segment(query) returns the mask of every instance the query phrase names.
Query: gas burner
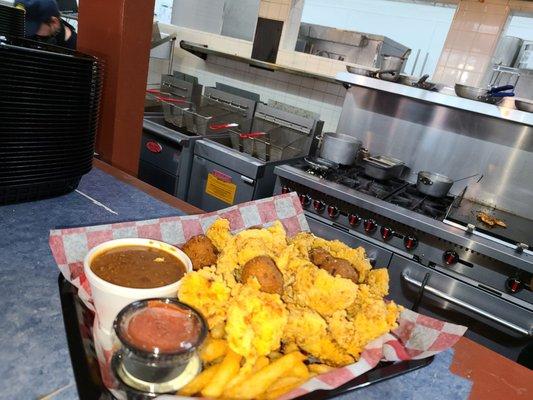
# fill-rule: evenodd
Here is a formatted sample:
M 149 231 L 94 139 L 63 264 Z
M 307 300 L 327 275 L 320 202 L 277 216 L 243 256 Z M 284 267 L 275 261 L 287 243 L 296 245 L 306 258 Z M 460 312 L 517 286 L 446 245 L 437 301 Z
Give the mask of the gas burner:
M 310 175 L 316 176 L 320 178 L 325 178 L 325 172 L 311 168 L 307 168 L 307 169 L 303 170 Z
M 447 210 L 447 208 L 445 205 L 428 202 L 423 202 L 420 207 L 423 213 L 433 218 L 437 218 L 445 215 Z
M 355 177 L 351 178 L 353 177 L 344 176 L 346 177 L 342 177 L 338 180 L 336 182 L 343 185 L 347 186 L 351 188 L 355 188 L 360 185 L 360 184 L 359 180 Z
M 412 198 L 405 197 L 400 194 L 391 199 L 390 201 L 391 203 L 405 208 L 409 208 L 412 204 L 413 202 Z
M 418 191 L 414 185 L 409 185 L 402 190 L 395 194 L 390 199 L 386 199 L 391 203 L 400 206 L 435 219 L 441 220 L 445 217 L 447 210 L 453 201 L 453 197 L 449 196 L 440 199 L 436 199 L 426 196 Z
M 317 157 L 308 157 L 303 159 L 310 170 L 319 171 L 323 173 L 327 173 L 331 170 L 335 170 L 339 168 L 339 165 L 335 163 L 325 159 Z
M 357 190 L 361 192 L 372 196 L 378 198 L 383 199 L 391 192 L 391 188 L 379 182 L 374 181 L 370 181 L 365 184 L 358 187 Z

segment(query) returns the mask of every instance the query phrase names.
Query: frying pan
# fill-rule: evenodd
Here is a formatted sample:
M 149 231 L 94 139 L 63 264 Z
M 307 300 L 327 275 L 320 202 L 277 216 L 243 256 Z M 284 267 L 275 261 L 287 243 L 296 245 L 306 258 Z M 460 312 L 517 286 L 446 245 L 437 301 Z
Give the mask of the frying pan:
M 354 74 L 371 77 L 375 77 L 377 73 L 379 70 L 375 68 L 371 68 L 362 66 L 350 65 L 346 65 L 347 71 Z
M 455 83 L 455 93 L 460 97 L 461 97 L 477 101 L 480 101 L 492 104 L 497 104 L 502 101 L 503 97 L 510 97 L 514 96 L 514 92 L 504 92 L 507 90 L 513 90 L 515 86 L 511 85 L 507 85 L 499 87 L 495 87 L 490 89 L 481 88 Z
M 519 110 L 527 112 L 533 113 L 533 102 L 529 101 L 525 99 L 520 99 L 516 98 L 515 101 L 515 107 Z
M 437 91 L 440 89 L 436 83 L 427 81 L 430 75 L 426 74 L 418 79 L 412 76 L 404 75 L 400 75 L 399 83 L 409 86 L 416 87 L 427 90 L 432 91 Z

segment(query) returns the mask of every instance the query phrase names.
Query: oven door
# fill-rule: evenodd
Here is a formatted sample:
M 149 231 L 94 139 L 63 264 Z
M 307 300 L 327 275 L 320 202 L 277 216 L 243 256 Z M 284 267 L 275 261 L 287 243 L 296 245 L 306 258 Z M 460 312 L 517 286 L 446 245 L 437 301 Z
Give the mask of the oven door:
M 410 309 L 419 300 L 418 312 L 440 319 L 467 326 L 468 330 L 466 336 L 479 343 L 515 361 L 524 347 L 533 340 L 533 312 L 508 302 L 494 294 L 460 281 L 441 272 L 400 256 L 394 254 L 389 267 L 390 281 L 390 298 Z M 425 287 L 423 284 L 427 274 Z
M 392 254 L 393 253 L 368 242 L 352 234 L 346 229 L 342 227 L 338 227 L 324 222 L 317 219 L 315 215 L 306 213 L 307 219 L 311 232 L 317 236 L 330 240 L 339 240 L 351 247 L 355 247 L 362 246 L 365 250 L 368 257 L 373 267 L 388 267 Z

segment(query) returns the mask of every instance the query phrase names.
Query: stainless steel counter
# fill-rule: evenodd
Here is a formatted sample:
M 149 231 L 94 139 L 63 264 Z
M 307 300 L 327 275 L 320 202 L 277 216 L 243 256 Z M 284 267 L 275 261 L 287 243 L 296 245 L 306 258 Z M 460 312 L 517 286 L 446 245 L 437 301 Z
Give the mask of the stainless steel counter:
M 430 103 L 472 112 L 523 124 L 533 126 L 533 113 L 528 113 L 512 108 L 504 107 L 467 99 L 452 95 L 429 91 L 396 83 L 344 72 L 339 72 L 336 76 L 337 81 L 348 84 L 391 93 Z
M 447 94 L 425 90 L 396 83 L 344 72 L 337 73 L 336 78 L 304 70 L 266 62 L 223 52 L 209 48 L 205 45 L 181 40 L 180 44 L 181 48 L 205 60 L 209 54 L 245 63 L 258 68 L 282 72 L 317 79 L 331 83 L 348 84 L 386 92 L 426 102 L 484 115 L 526 125 L 533 126 L 533 113 L 524 112 L 511 107 L 499 106 L 463 98 L 451 94 Z

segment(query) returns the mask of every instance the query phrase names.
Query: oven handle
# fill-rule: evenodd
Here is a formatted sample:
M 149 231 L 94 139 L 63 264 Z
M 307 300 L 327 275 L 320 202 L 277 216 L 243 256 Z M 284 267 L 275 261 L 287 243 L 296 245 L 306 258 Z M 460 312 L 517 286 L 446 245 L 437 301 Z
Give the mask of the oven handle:
M 448 302 L 482 316 L 490 320 L 506 327 L 525 336 L 533 336 L 533 333 L 529 330 L 513 323 L 498 317 L 486 311 L 449 295 L 437 289 L 432 287 L 427 283 L 424 290 Z M 401 275 L 402 279 L 411 284 L 417 287 L 421 287 L 423 283 L 409 276 L 409 271 L 404 270 Z

